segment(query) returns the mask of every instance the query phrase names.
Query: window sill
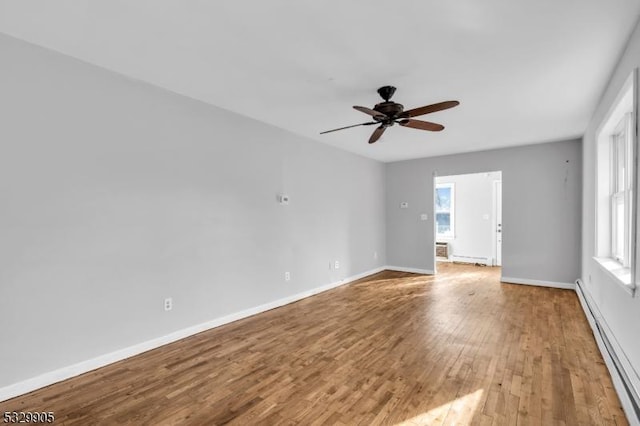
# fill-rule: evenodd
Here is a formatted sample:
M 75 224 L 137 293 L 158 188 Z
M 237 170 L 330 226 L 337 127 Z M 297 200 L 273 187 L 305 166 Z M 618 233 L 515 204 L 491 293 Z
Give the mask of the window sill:
M 623 267 L 620 263 L 610 258 L 596 257 L 593 258 L 608 275 L 617 283 L 625 289 L 630 295 L 635 296 L 635 289 L 631 280 L 631 269 L 627 267 Z

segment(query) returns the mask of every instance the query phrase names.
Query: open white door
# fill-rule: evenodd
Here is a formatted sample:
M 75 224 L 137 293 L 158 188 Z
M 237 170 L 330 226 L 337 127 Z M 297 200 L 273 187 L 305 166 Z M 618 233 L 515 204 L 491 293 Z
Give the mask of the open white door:
M 495 234 L 494 255 L 494 266 L 501 266 L 502 262 L 502 181 L 494 181 L 494 218 L 493 229 Z

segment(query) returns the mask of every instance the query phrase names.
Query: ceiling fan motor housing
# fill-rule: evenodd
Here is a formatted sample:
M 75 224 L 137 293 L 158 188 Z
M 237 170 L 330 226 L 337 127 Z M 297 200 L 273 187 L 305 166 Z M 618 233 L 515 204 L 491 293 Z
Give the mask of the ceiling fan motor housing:
M 374 110 L 379 112 L 383 114 L 392 120 L 398 117 L 403 111 L 403 105 L 390 101 L 386 101 L 388 102 L 383 102 L 375 105 Z M 377 117 L 373 117 L 378 121 L 385 121 L 383 120 L 378 120 Z

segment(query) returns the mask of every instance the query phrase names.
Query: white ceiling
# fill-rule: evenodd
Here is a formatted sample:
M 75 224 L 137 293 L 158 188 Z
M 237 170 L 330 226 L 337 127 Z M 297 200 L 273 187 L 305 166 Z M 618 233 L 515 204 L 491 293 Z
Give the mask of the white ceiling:
M 192 1 L 144 0 L 24 0 L 18 1 L 0 0 L 0 32 L 37 44 L 129 76 L 377 160 L 389 161 L 567 139 L 582 135 L 609 76 L 640 13 L 638 0 L 460 0 L 456 1 L 412 0 L 397 2 L 374 0 L 276 0 Z M 354 104 L 371 107 L 380 100 L 375 89 L 388 83 L 398 88 L 393 100 L 402 103 L 408 109 L 445 100 L 460 100 L 461 106 L 422 117 L 445 125 L 445 131 L 435 133 L 394 126 L 374 145 L 366 143 L 373 127 L 359 127 L 320 136 L 320 131 L 367 121 L 369 117 L 351 108 Z

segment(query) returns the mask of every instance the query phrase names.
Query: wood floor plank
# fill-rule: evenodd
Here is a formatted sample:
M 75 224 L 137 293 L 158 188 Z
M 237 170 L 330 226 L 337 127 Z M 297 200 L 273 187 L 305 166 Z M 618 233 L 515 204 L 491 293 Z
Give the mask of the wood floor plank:
M 452 425 L 574 425 L 627 424 L 607 371 L 576 296 L 573 291 L 499 283 L 500 268 L 441 263 L 435 276 L 385 271 L 353 283 L 256 316 L 219 327 L 0 404 L 0 411 L 55 411 L 58 424 L 73 425 L 102 424 L 161 425 L 289 425 Z

